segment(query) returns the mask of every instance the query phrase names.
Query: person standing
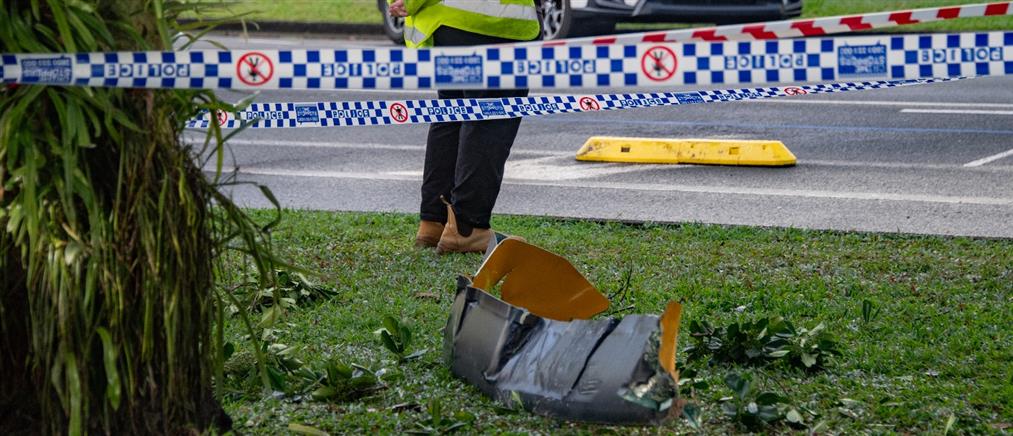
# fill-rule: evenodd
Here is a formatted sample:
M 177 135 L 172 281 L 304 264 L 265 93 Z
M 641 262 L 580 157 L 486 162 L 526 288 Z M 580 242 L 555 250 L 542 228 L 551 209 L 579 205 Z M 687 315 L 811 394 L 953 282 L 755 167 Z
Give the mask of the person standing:
M 432 123 L 428 133 L 421 191 L 420 222 L 415 244 L 420 247 L 436 247 L 438 253 L 461 252 L 484 252 L 494 234 L 490 227 L 491 214 L 500 190 L 505 165 L 522 119 L 513 119 Z M 406 18 L 404 36 L 408 48 L 483 45 L 536 39 L 541 31 L 533 0 L 397 0 L 390 3 L 388 12 L 393 16 Z M 526 97 L 529 90 L 442 90 L 438 90 L 439 99 Z

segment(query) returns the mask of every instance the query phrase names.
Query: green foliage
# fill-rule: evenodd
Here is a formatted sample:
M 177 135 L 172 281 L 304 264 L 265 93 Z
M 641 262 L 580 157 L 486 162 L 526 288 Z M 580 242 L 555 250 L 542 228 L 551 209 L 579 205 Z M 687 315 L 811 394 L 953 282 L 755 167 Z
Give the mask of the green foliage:
M 475 416 L 467 412 L 460 410 L 452 414 L 445 412 L 441 401 L 435 398 L 430 400 L 426 411 L 427 413 L 424 419 L 416 423 L 415 427 L 408 433 L 412 434 L 435 435 L 451 434 L 470 426 L 475 422 Z
M 695 430 L 699 431 L 703 430 L 701 411 L 699 406 L 692 402 L 688 402 L 683 406 L 682 415 L 685 418 L 688 425 Z
M 688 361 L 701 360 L 709 358 L 711 363 L 730 363 L 757 366 L 765 365 L 775 361 L 783 360 L 796 367 L 807 370 L 817 370 L 823 368 L 830 357 L 840 355 L 836 340 L 826 333 L 824 324 L 820 324 L 811 329 L 797 329 L 790 323 L 780 318 L 761 318 L 755 321 L 733 322 L 724 327 L 715 327 L 703 320 L 695 320 L 690 323 L 690 336 L 694 342 L 685 350 Z
M 862 319 L 864 324 L 867 325 L 871 324 L 879 315 L 880 309 L 874 303 L 867 299 L 863 299 L 862 303 L 861 314 Z
M 34 420 L 32 433 L 183 433 L 229 423 L 214 397 L 213 378 L 221 373 L 224 355 L 224 307 L 235 296 L 215 285 L 223 252 L 241 253 L 256 269 L 259 286 L 271 287 L 276 260 L 271 251 L 269 233 L 281 214 L 263 225 L 255 223 L 219 189 L 236 183 L 234 175 L 222 174 L 226 137 L 217 124 L 211 127 L 203 144 L 193 148 L 179 142 L 185 121 L 203 111 L 235 110 L 208 90 L 157 90 L 34 86 L 0 90 L 0 256 L 2 340 L 10 354 L 0 360 L 0 372 L 6 380 L 0 387 L 0 408 Z M 165 0 L 50 0 L 0 2 L 0 52 L 60 53 L 184 49 L 205 33 L 207 23 L 179 26 L 175 18 L 208 2 Z M 204 174 L 205 159 L 211 159 L 212 177 Z
M 357 364 L 347 364 L 331 359 L 324 367 L 323 377 L 319 381 L 319 386 L 311 394 L 314 399 L 324 401 L 351 401 L 370 394 L 385 387 L 381 377 L 388 371 L 384 369 L 373 370 Z
M 789 340 L 789 344 L 786 348 L 788 352 L 785 357 L 792 366 L 809 371 L 813 371 L 823 369 L 830 358 L 841 355 L 837 341 L 825 331 L 825 324 L 821 323 L 811 329 L 800 328 Z
M 330 299 L 338 295 L 338 291 L 334 288 L 314 283 L 301 273 L 284 270 L 276 270 L 277 281 L 275 286 L 259 289 L 251 293 L 249 297 L 249 309 L 253 311 L 263 311 L 274 306 L 277 301 L 281 307 L 288 308 L 309 304 Z M 232 311 L 239 310 L 233 306 Z
M 403 362 L 416 359 L 424 355 L 427 350 L 423 349 L 409 353 L 412 346 L 412 333 L 410 327 L 392 316 L 388 315 L 383 318 L 384 327 L 374 332 L 378 337 L 382 345 L 389 351 L 397 356 L 399 362 Z
M 614 291 L 608 293 L 607 297 L 610 303 L 609 308 L 606 312 L 600 315 L 601 318 L 615 317 L 620 317 L 631 312 L 635 307 L 635 297 L 632 291 L 631 283 L 634 276 L 634 269 L 633 265 L 628 265 L 623 271 L 622 275 L 619 279 L 619 283 Z
M 267 344 L 266 342 L 262 344 L 264 355 L 268 357 L 267 370 L 270 380 L 271 388 L 276 391 L 285 392 L 289 392 L 291 380 L 298 375 L 304 375 L 304 363 L 295 356 L 299 349 L 280 343 Z
M 300 306 L 328 300 L 338 295 L 338 291 L 334 288 L 313 283 L 301 273 L 284 270 L 274 270 L 277 278 L 274 286 L 264 287 L 255 282 L 246 284 L 237 288 L 235 299 L 237 303 L 229 305 L 229 312 L 233 314 L 252 312 L 261 312 L 260 321 L 256 324 L 256 328 L 269 329 L 284 319 L 286 312 Z
M 788 400 L 782 396 L 772 392 L 759 392 L 754 388 L 751 376 L 729 373 L 724 380 L 726 387 L 732 391 L 732 395 L 721 399 L 721 408 L 725 415 L 739 425 L 752 431 L 783 421 L 793 425 L 804 425 L 803 418 L 800 412 L 789 404 Z
M 311 436 L 328 436 L 328 433 L 311 426 L 295 423 L 289 423 L 287 429 L 293 433 Z
M 689 398 L 695 397 L 698 392 L 706 391 L 710 388 L 710 384 L 704 376 L 695 368 L 686 366 L 688 364 L 680 364 L 676 366 L 680 368 L 678 384 L 680 397 Z
M 319 365 L 308 365 L 297 356 L 303 352 L 302 347 L 294 347 L 281 343 L 272 343 L 262 342 L 262 351 L 267 361 L 266 367 L 271 389 L 276 397 L 286 397 L 296 399 L 308 398 L 319 401 L 332 402 L 345 402 L 355 400 L 387 387 L 381 378 L 388 372 L 385 368 L 373 370 L 355 363 L 347 364 L 336 359 L 330 359 Z

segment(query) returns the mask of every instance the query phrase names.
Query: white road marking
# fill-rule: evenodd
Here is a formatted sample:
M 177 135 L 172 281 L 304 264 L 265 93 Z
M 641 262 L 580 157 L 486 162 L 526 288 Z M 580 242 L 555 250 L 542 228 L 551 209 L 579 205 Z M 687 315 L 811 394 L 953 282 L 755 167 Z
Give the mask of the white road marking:
M 249 38 L 240 37 L 236 38 L 232 38 L 233 42 L 237 42 L 241 44 L 277 45 L 301 45 L 305 42 L 298 40 L 277 39 L 259 38 Z
M 872 162 L 850 161 L 816 160 L 799 160 L 797 165 L 800 167 L 811 166 L 840 167 L 869 168 L 898 169 L 931 170 L 967 170 L 971 168 L 966 165 L 954 164 L 937 164 L 915 163 L 891 162 Z M 993 172 L 1013 172 L 1013 167 L 996 166 L 992 167 L 975 168 L 975 170 Z
M 504 174 L 506 179 L 517 181 L 524 180 L 557 181 L 581 179 L 664 168 L 673 169 L 688 168 L 685 166 L 662 165 L 658 164 L 650 165 L 638 165 L 611 163 L 601 164 L 586 164 L 576 163 L 573 156 L 552 156 L 534 159 L 511 160 L 507 162 Z M 564 161 L 570 163 L 560 165 Z
M 403 89 L 370 89 L 366 90 L 358 89 L 329 89 L 327 90 L 321 90 L 328 92 L 351 93 L 363 93 L 370 94 L 374 93 L 379 94 L 398 94 L 421 95 L 429 95 L 431 99 L 437 99 L 437 94 L 436 90 Z
M 710 186 L 677 185 L 634 183 L 596 182 L 566 183 L 521 183 L 513 182 L 513 184 L 527 184 L 541 186 L 572 188 L 582 188 L 671 192 L 741 195 L 798 197 L 807 198 L 882 201 L 917 202 L 960 204 L 993 205 L 1013 205 L 1013 198 L 975 197 L 966 197 L 914 194 L 879 193 L 873 192 L 847 192 L 808 190 Z
M 902 113 L 933 114 L 959 114 L 982 115 L 1013 115 L 1013 110 L 1007 111 L 994 110 L 996 111 L 984 110 L 958 109 L 914 109 L 906 108 L 899 111 Z
M 988 163 L 1002 159 L 1008 157 L 1013 156 L 1013 149 L 1000 153 L 980 159 L 967 163 L 962 166 L 966 167 L 979 167 Z
M 424 152 L 426 146 L 418 145 L 405 145 L 374 143 L 317 142 L 284 140 L 254 139 L 231 139 L 227 144 L 233 146 L 283 147 L 325 148 L 376 150 L 384 150 Z M 510 154 L 517 155 L 558 156 L 567 154 L 566 151 L 513 148 Z M 184 142 L 193 145 L 203 145 L 203 138 L 191 137 L 184 137 Z
M 411 173 L 386 172 L 380 173 L 352 172 L 321 171 L 309 170 L 298 170 L 267 168 L 245 167 L 239 167 L 239 174 L 274 176 L 303 177 L 312 178 L 347 179 L 356 179 L 390 181 L 421 181 L 421 171 L 417 174 Z M 224 168 L 222 173 L 232 172 L 235 168 Z
M 407 145 L 371 143 L 320 142 L 284 140 L 256 139 L 232 139 L 229 144 L 235 146 L 275 147 L 318 148 L 329 148 L 363 150 L 386 150 L 393 151 L 424 152 L 425 147 L 421 145 Z M 957 170 L 980 167 L 985 164 L 1009 156 L 1013 150 L 965 164 L 941 164 L 890 162 L 839 161 L 829 160 L 813 160 L 803 159 L 798 161 L 798 166 L 853 167 L 862 168 L 910 169 L 952 170 Z M 563 150 L 533 149 L 514 147 L 511 152 L 511 156 L 533 156 L 556 157 L 572 160 L 576 153 Z M 981 170 L 1000 172 L 1011 172 L 1013 168 L 1004 166 L 977 168 Z M 188 136 L 183 138 L 187 144 L 198 145 L 203 144 L 203 138 Z M 687 168 L 700 167 L 694 165 L 653 165 L 652 168 Z M 714 137 L 726 137 L 733 139 L 738 135 L 719 135 Z M 522 164 L 520 170 L 527 171 Z
M 743 101 L 746 103 L 764 103 L 806 105 L 846 105 L 869 106 L 897 106 L 920 107 L 941 107 L 964 108 L 986 108 L 1013 109 L 1013 104 L 989 103 L 967 103 L 945 102 L 893 101 L 863 100 L 862 101 L 842 100 L 796 99 L 767 99 L 761 100 Z
M 589 189 L 604 189 L 655 192 L 675 192 L 732 195 L 768 196 L 871 201 L 886 201 L 1009 206 L 1013 204 L 1013 198 L 975 197 L 867 192 L 846 192 L 810 190 L 686 185 L 671 184 L 623 183 L 612 182 L 521 180 L 508 177 L 503 183 L 510 185 Z M 255 175 L 342 179 L 363 179 L 383 181 L 420 181 L 421 177 L 415 173 L 375 173 L 295 170 L 270 168 L 240 167 L 240 174 Z M 226 168 L 225 172 L 231 172 L 233 168 Z

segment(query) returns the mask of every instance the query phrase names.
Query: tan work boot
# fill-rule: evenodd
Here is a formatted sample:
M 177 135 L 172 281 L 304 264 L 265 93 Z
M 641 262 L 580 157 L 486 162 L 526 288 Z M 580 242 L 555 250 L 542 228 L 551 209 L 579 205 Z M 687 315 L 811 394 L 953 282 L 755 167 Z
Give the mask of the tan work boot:
M 458 227 L 456 217 L 452 207 L 448 203 L 448 220 L 437 245 L 437 254 L 454 253 L 485 253 L 489 245 L 490 241 L 494 236 L 494 232 L 490 229 L 473 228 L 471 234 L 467 237 L 460 235 Z
M 421 220 L 419 226 L 415 242 L 415 247 L 436 247 L 444 230 L 444 224 L 438 222 L 432 221 Z

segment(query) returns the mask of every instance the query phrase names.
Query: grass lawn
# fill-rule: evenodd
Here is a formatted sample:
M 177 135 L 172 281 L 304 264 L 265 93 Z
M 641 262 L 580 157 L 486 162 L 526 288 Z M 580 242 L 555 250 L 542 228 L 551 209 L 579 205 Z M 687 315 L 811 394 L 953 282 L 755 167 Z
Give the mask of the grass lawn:
M 273 20 L 309 22 L 381 23 L 381 16 L 376 7 L 376 2 L 369 0 L 241 0 L 229 8 L 234 12 L 248 12 L 251 20 Z M 988 0 L 805 0 L 803 17 L 822 17 L 857 13 L 919 8 L 938 6 L 980 3 Z M 972 31 L 1013 29 L 1013 16 L 963 19 L 943 22 L 901 27 L 894 29 L 905 32 L 928 31 Z M 627 30 L 667 28 L 680 27 L 676 25 L 653 25 L 621 24 L 620 29 Z M 211 12 L 209 16 L 221 16 L 222 12 Z
M 835 16 L 860 13 L 875 12 L 967 4 L 987 3 L 993 0 L 804 0 L 803 17 L 818 17 Z M 933 23 L 896 27 L 884 30 L 891 31 L 916 32 L 926 32 L 937 31 L 954 32 L 992 30 L 1008 30 L 1013 29 L 1013 16 L 1003 16 L 1001 17 L 990 17 L 959 19 Z
M 704 433 L 721 434 L 743 430 L 722 414 L 719 399 L 732 394 L 721 381 L 728 372 L 749 373 L 760 388 L 782 394 L 801 411 L 807 428 L 823 433 L 942 433 L 946 427 L 969 433 L 998 433 L 1013 425 L 1013 241 L 849 233 L 700 225 L 632 225 L 570 221 L 529 217 L 495 217 L 497 230 L 525 236 L 533 243 L 567 258 L 607 295 L 623 287 L 628 276 L 634 313 L 660 313 L 669 299 L 685 302 L 679 350 L 689 345 L 688 324 L 698 319 L 719 325 L 766 316 L 782 316 L 802 328 L 824 323 L 844 352 L 820 372 L 807 373 L 782 365 L 742 368 L 725 365 L 699 365 L 700 377 L 710 383 L 690 400 L 702 408 Z M 293 308 L 266 335 L 271 343 L 287 344 L 306 367 L 318 367 L 331 359 L 387 370 L 384 389 L 352 401 L 318 402 L 293 394 L 262 395 L 250 343 L 237 317 L 226 326 L 226 338 L 236 344 L 236 353 L 225 363 L 225 405 L 241 433 L 280 434 L 294 423 L 333 433 L 404 433 L 430 418 L 425 406 L 435 400 L 451 411 L 462 410 L 476 417 L 461 430 L 468 433 L 649 433 L 691 430 L 685 419 L 673 419 L 662 428 L 603 427 L 562 422 L 500 408 L 469 385 L 454 378 L 443 365 L 439 351 L 457 274 L 473 274 L 480 263 L 480 255 L 440 255 L 411 247 L 417 219 L 411 215 L 286 211 L 283 223 L 274 233 L 274 243 L 292 263 L 321 272 L 318 282 L 337 288 L 336 298 Z M 418 347 L 430 350 L 417 360 L 401 364 L 373 336 L 384 315 L 392 315 L 411 325 Z M 865 320 L 860 312 L 865 299 L 879 311 Z M 783 432 L 791 429 L 780 424 L 759 431 Z M 267 221 L 270 214 L 256 210 L 255 215 Z
M 252 0 L 227 1 L 223 0 L 219 6 L 216 2 L 208 2 L 216 6 L 199 15 L 209 18 L 242 14 L 250 21 L 267 20 L 305 22 L 328 22 L 381 24 L 382 20 L 376 1 L 362 0 Z

